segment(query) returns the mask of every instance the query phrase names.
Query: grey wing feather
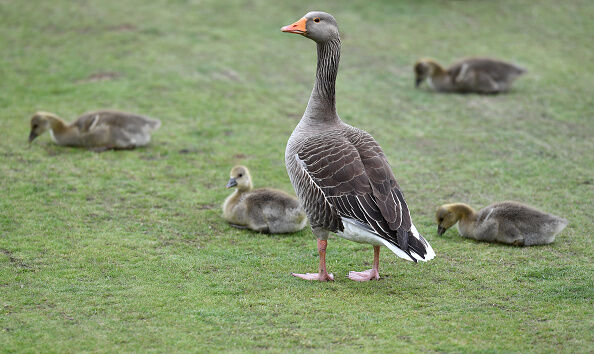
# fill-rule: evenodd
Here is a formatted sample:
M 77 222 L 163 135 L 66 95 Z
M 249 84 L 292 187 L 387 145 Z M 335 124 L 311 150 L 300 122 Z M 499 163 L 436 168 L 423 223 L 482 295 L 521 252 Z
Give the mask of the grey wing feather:
M 309 188 L 314 205 L 303 205 L 310 215 L 310 222 L 317 224 L 330 231 L 343 230 L 341 217 L 350 218 L 367 225 L 373 229 L 375 233 L 408 253 L 412 250 L 422 257 L 427 253 L 424 244 L 418 239 L 411 236 L 411 221 L 407 206 L 387 160 L 378 144 L 368 133 L 354 128 L 348 130 L 332 131 L 315 135 L 305 140 L 296 157 L 299 161 L 304 178 L 315 187 Z M 315 209 L 311 213 L 310 206 Z
M 86 113 L 80 116 L 74 123 L 81 131 L 87 131 L 91 126 L 108 125 L 112 127 L 116 127 L 128 130 L 137 130 L 147 126 L 151 130 L 155 130 L 159 128 L 161 124 L 159 120 L 150 118 L 140 115 L 118 111 L 104 110 L 96 111 Z M 98 121 L 94 123 L 92 122 L 98 119 Z
M 454 64 L 448 68 L 448 71 L 452 77 L 457 77 L 462 73 L 463 78 L 471 72 L 478 73 L 482 73 L 489 76 L 492 79 L 497 82 L 501 81 L 505 81 L 512 76 L 517 76 L 522 74 L 527 70 L 513 64 L 497 60 L 486 58 L 473 58 L 469 59 L 466 59 Z
M 326 196 L 324 192 L 316 183 L 307 169 L 307 167 L 297 154 L 293 155 L 295 170 L 294 184 L 296 192 L 300 199 L 306 212 L 312 228 L 316 228 L 320 227 L 334 232 L 344 230 L 340 217 Z

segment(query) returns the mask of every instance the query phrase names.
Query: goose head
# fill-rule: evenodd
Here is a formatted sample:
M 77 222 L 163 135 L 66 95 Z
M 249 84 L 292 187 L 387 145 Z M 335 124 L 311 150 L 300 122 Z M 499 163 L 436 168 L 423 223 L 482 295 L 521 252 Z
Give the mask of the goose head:
M 439 207 L 436 213 L 436 219 L 438 226 L 437 232 L 439 236 L 443 235 L 447 229 L 451 227 L 459 221 L 460 217 L 458 213 L 454 211 L 451 205 L 446 204 Z
M 53 116 L 53 114 L 45 112 L 37 112 L 31 117 L 30 122 L 31 129 L 28 140 L 31 144 L 35 138 L 42 134 L 50 128 L 50 124 L 47 116 Z
M 339 38 L 338 24 L 333 16 L 325 12 L 314 11 L 308 13 L 298 21 L 290 25 L 285 26 L 280 29 L 284 32 L 299 34 L 311 39 L 318 43 L 324 43 L 334 39 Z
M 248 168 L 241 165 L 239 165 L 232 168 L 230 174 L 230 178 L 225 188 L 229 188 L 236 187 L 240 191 L 248 191 L 252 189 L 252 183 L 250 174 Z
M 432 76 L 439 66 L 433 59 L 422 58 L 417 61 L 414 66 L 415 78 L 415 87 L 419 87 L 423 81 L 425 81 L 428 77 Z

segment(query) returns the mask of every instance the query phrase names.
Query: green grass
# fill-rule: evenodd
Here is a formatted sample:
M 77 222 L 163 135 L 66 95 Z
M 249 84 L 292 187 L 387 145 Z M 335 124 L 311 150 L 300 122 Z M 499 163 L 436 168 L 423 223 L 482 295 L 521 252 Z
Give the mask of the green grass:
M 328 250 L 328 268 L 338 279 L 333 283 L 311 283 L 292 278 L 289 272 L 317 270 L 316 244 L 310 230 L 283 236 L 263 235 L 231 228 L 220 218 L 220 204 L 229 192 L 224 188 L 231 166 L 239 162 L 251 167 L 256 185 L 292 190 L 284 168 L 284 146 L 307 103 L 315 72 L 315 43 L 278 30 L 313 9 L 297 1 L 20 1 L 0 0 L 0 314 L 0 351 L 38 352 L 117 351 L 357 351 L 594 352 L 593 278 L 594 122 L 594 54 L 592 48 L 594 3 L 590 1 L 320 1 L 314 8 L 334 13 L 341 26 L 343 51 L 337 86 L 337 108 L 344 121 L 371 132 L 384 148 L 407 199 L 416 225 L 436 249 L 437 257 L 430 264 L 410 264 L 383 250 L 381 258 L 382 281 L 361 284 L 346 280 L 347 271 L 368 269 L 372 259 L 371 247 L 331 238 Z M 519 248 L 475 242 L 460 238 L 454 229 L 437 238 L 433 212 L 440 203 L 461 201 L 480 208 L 493 201 L 519 200 L 567 218 L 570 224 L 550 247 Z M 161 118 L 163 125 L 146 149 L 100 153 L 54 146 L 46 134 L 27 149 L 28 119 L 36 110 L 52 111 L 70 120 L 82 112 L 100 108 L 116 108 Z M 435 94 L 413 88 L 412 63 L 420 56 L 432 56 L 445 64 L 470 55 L 489 55 L 520 63 L 530 71 L 509 94 L 493 96 Z

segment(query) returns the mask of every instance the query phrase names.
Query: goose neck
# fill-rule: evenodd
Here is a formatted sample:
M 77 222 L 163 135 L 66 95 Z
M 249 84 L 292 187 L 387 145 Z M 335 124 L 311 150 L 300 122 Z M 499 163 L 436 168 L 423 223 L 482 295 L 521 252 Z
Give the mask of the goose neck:
M 317 44 L 317 48 L 318 58 L 315 83 L 310 98 L 306 112 L 307 115 L 320 119 L 322 116 L 326 119 L 339 119 L 336 113 L 335 96 L 335 86 L 340 57 L 340 39 L 336 38 L 328 41 Z
M 251 192 L 253 188 L 253 185 L 251 181 L 248 181 L 250 182 L 246 185 L 238 185 L 237 190 L 236 189 L 237 193 L 238 194 Z
M 58 134 L 66 131 L 67 129 L 67 124 L 60 118 L 56 116 L 47 116 L 47 119 L 49 123 L 50 127 L 53 133 L 59 133 Z
M 457 203 L 452 205 L 452 209 L 457 216 L 460 221 L 464 223 L 468 223 L 476 221 L 477 217 L 476 211 L 473 208 L 466 204 L 461 203 Z

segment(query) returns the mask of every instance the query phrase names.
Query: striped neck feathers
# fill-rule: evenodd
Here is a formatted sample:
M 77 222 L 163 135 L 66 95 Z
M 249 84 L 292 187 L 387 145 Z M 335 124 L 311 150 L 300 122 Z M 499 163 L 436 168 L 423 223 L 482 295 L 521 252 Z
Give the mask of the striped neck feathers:
M 329 118 L 337 118 L 335 100 L 335 86 L 340 57 L 340 49 L 341 45 L 340 38 L 336 37 L 326 42 L 317 43 L 317 49 L 318 57 L 316 75 L 316 80 L 310 98 L 306 112 L 313 113 L 326 113 L 324 114 L 312 114 L 316 118 L 326 117 Z

